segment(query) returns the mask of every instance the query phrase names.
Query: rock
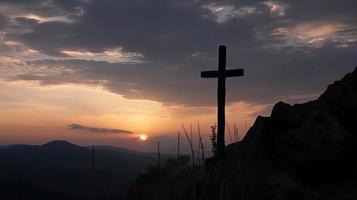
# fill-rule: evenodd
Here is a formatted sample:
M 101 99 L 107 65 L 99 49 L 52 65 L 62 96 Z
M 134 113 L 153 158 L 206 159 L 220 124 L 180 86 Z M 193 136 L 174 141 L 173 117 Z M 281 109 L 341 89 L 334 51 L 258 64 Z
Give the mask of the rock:
M 293 107 L 290 105 L 280 101 L 274 107 L 272 111 L 271 117 L 273 121 L 276 125 L 276 127 L 285 129 L 286 128 L 290 128 L 298 126 L 299 122 L 299 118 Z
M 270 130 L 262 130 L 260 134 L 269 131 L 276 149 L 276 153 L 287 161 L 296 164 L 300 164 L 307 163 L 311 164 L 316 163 L 338 162 L 344 159 L 350 159 L 350 154 L 356 150 L 355 143 L 356 138 L 357 108 L 357 69 L 353 72 L 348 74 L 340 80 L 335 82 L 315 101 L 293 106 L 279 101 L 274 107 L 270 118 L 272 122 L 265 127 L 270 127 Z
M 315 111 L 302 121 L 299 127 L 286 130 L 276 133 L 276 142 L 277 152 L 284 157 L 288 161 L 292 163 L 302 163 L 306 162 L 313 163 L 317 163 L 335 161 L 343 159 L 348 151 L 351 151 L 351 146 L 347 145 L 351 134 L 342 126 L 329 114 L 323 111 Z

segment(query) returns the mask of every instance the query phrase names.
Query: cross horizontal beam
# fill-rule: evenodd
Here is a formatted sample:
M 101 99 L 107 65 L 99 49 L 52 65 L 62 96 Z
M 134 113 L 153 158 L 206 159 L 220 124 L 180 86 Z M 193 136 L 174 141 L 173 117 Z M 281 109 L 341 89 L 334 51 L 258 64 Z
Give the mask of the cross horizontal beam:
M 218 76 L 218 71 L 202 71 L 201 73 L 201 77 L 204 78 L 217 78 Z
M 244 69 L 233 69 L 231 70 L 226 70 L 223 75 L 223 77 L 229 77 L 244 76 Z M 204 71 L 202 72 L 201 73 L 201 77 L 204 78 L 215 78 L 219 77 L 219 71 Z

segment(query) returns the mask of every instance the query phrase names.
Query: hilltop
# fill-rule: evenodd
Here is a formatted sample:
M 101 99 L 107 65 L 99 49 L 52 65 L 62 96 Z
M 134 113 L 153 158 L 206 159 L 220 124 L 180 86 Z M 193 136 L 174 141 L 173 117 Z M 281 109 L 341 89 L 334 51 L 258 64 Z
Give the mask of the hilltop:
M 226 147 L 226 160 L 223 165 L 209 159 L 204 168 L 191 168 L 179 163 L 174 167 L 170 164 L 158 171 L 154 170 L 138 179 L 129 191 L 129 200 L 140 199 L 145 192 L 146 199 L 222 199 L 222 195 L 227 199 L 243 199 L 247 200 L 260 199 L 294 200 L 311 199 L 357 199 L 357 168 L 356 164 L 357 142 L 357 67 L 353 72 L 346 75 L 341 79 L 328 86 L 327 90 L 316 100 L 300 104 L 292 105 L 282 102 L 275 104 L 270 117 L 258 117 L 241 142 L 235 143 Z

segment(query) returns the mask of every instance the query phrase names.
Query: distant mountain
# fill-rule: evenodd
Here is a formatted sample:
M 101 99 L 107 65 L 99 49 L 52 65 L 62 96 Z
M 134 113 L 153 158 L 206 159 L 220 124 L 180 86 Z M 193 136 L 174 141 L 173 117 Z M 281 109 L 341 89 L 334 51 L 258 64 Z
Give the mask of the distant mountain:
M 76 145 L 64 140 L 53 140 L 55 141 L 51 141 L 42 145 L 42 147 L 50 149 L 57 149 L 62 151 L 62 150 L 66 149 L 70 149 L 72 150 L 76 148 L 79 149 L 83 147 Z
M 157 159 L 157 152 L 149 153 L 151 152 L 144 152 L 128 149 L 118 147 L 103 145 L 96 145 L 94 149 L 101 150 L 118 151 L 119 152 L 131 154 L 144 156 L 147 157 L 151 157 L 155 158 L 156 161 Z M 176 155 L 166 154 L 161 153 L 160 156 L 161 158 L 166 159 L 174 157 L 176 157 Z M 92 148 L 92 146 L 88 146 L 85 148 Z
M 107 146 L 95 146 L 94 156 L 95 158 L 95 170 L 92 169 L 92 148 L 79 146 L 65 141 L 52 141 L 42 145 L 9 145 L 0 147 L 0 187 L 8 182 L 12 184 L 17 184 L 21 187 L 28 185 L 37 190 L 42 190 L 47 194 L 51 196 L 51 192 L 54 194 L 61 194 L 68 197 L 63 199 L 72 199 L 70 197 L 76 197 L 85 199 L 95 197 L 99 199 L 116 199 L 123 196 L 126 188 L 137 177 L 139 173 L 143 173 L 148 167 L 157 163 L 156 157 L 152 154 L 125 149 Z M 34 195 L 34 199 L 39 199 L 38 196 Z
M 150 156 L 148 157 L 156 156 L 156 153 L 141 152 L 139 151 L 128 149 L 117 147 L 110 146 L 104 145 L 96 145 L 95 147 L 96 149 L 105 150 L 116 151 L 126 153 L 139 155 Z M 87 148 L 92 148 L 92 146 L 88 146 Z
M 26 166 L 26 168 L 67 168 L 90 169 L 92 168 L 92 152 L 91 148 L 83 147 L 64 141 L 52 141 L 42 145 L 13 145 L 2 148 L 0 148 L 0 162 L 3 166 L 9 165 Z M 156 157 L 149 153 L 140 152 L 136 151 L 113 147 L 105 146 L 95 146 L 95 164 L 97 169 L 107 170 L 118 175 L 128 178 L 132 178 L 145 170 L 149 166 L 157 163 Z

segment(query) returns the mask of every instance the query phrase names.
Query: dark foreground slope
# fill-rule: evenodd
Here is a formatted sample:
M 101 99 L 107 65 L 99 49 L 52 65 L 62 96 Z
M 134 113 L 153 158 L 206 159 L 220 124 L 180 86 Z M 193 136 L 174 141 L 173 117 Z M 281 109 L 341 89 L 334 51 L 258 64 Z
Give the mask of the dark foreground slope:
M 225 199 L 250 200 L 263 199 L 286 200 L 318 200 L 333 199 L 338 200 L 357 199 L 357 169 L 356 165 L 357 153 L 357 69 L 353 72 L 348 74 L 340 80 L 330 85 L 327 89 L 317 100 L 292 106 L 282 102 L 277 103 L 274 107 L 270 117 L 258 117 L 255 122 L 242 141 L 226 147 L 226 158 L 224 162 L 212 158 L 207 160 L 204 168 L 183 167 L 181 163 L 174 167 L 169 165 L 160 170 L 156 169 L 140 177 L 129 190 L 129 200 L 146 199 L 203 199 L 208 200 Z
M 151 154 L 110 147 L 95 146 L 95 170 L 92 169 L 92 163 L 91 148 L 82 147 L 63 141 L 54 141 L 43 145 L 14 145 L 5 147 L 0 149 L 0 179 L 1 197 L 8 199 L 69 199 L 119 199 L 124 196 L 125 191 L 138 174 L 143 172 L 151 165 L 156 164 L 156 158 Z

